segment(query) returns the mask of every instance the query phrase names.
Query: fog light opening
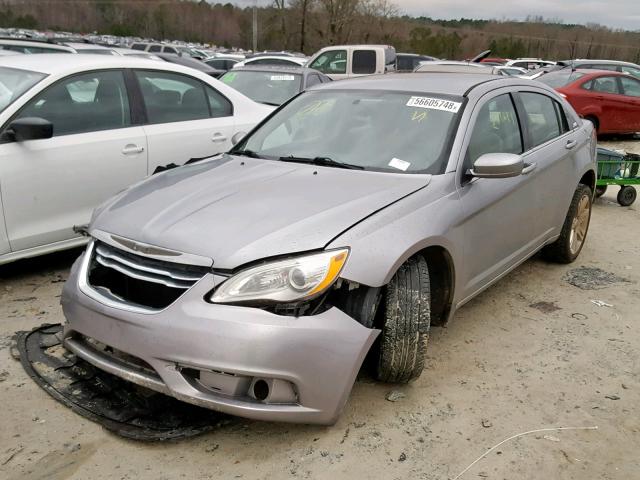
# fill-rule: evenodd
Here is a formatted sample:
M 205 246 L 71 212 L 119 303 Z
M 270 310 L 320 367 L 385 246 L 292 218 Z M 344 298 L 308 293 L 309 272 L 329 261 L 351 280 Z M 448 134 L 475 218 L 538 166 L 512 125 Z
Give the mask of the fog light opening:
M 260 401 L 264 401 L 268 398 L 269 394 L 269 385 L 264 379 L 259 379 L 254 382 L 253 389 L 253 394 L 256 399 Z

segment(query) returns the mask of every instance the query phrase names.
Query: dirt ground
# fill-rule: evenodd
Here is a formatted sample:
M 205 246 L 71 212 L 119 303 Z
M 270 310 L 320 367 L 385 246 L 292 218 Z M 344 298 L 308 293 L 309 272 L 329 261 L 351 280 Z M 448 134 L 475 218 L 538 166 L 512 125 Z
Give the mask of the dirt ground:
M 427 370 L 413 385 L 396 387 L 362 379 L 356 383 L 346 409 L 336 425 L 327 427 L 252 422 L 239 419 L 196 438 L 166 443 L 149 444 L 121 439 L 59 404 L 37 386 L 10 355 L 9 344 L 14 331 L 27 330 L 43 323 L 63 322 L 58 298 L 69 267 L 79 251 L 53 255 L 0 267 L 0 479 L 180 479 L 237 478 L 250 479 L 297 478 L 338 479 L 376 478 L 387 479 L 453 479 L 486 450 L 513 435 L 533 430 L 558 427 L 594 427 L 598 429 L 543 431 L 522 436 L 500 445 L 459 478 L 466 479 L 640 479 L 640 202 L 626 209 L 615 203 L 616 189 L 612 189 L 595 203 L 588 241 L 577 263 L 567 266 L 553 265 L 534 257 L 458 312 L 447 328 L 433 328 Z M 581 267 L 598 268 L 615 275 L 614 283 L 586 291 L 567 282 L 567 274 Z M 640 141 L 606 144 L 640 153 Z M 394 389 L 407 395 L 393 403 L 384 398 Z M 578 270 L 590 280 L 594 271 Z M 593 300 L 607 303 L 599 307 Z

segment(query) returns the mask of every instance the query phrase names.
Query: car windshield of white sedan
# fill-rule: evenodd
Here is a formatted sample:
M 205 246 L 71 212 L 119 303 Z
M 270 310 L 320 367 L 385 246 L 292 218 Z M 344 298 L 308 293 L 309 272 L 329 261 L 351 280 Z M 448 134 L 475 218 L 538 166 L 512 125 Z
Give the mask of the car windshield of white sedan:
M 337 91 L 332 90 L 306 92 L 286 105 L 234 150 L 239 153 L 263 158 L 328 164 L 327 160 L 336 166 L 340 163 L 355 168 L 378 171 L 439 174 L 444 171 L 457 120 L 462 110 L 463 98 L 433 94 L 362 90 Z
M 47 76 L 41 73 L 5 67 L 0 67 L 0 112 L 3 111 L 29 89 Z
M 269 105 L 279 106 L 297 94 L 300 90 L 302 75 L 277 71 L 270 72 L 260 71 L 230 71 L 221 78 L 222 81 L 257 102 Z

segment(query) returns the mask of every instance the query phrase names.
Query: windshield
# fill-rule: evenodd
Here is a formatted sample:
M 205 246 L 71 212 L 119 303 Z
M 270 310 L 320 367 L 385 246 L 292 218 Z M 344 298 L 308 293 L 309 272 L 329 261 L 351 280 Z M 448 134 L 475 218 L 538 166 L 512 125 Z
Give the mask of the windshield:
M 302 75 L 276 71 L 271 72 L 255 71 L 232 71 L 225 74 L 220 80 L 257 102 L 266 104 L 279 106 L 297 94 L 301 89 Z
M 6 108 L 21 96 L 28 90 L 47 76 L 41 73 L 5 67 L 0 67 L 0 112 L 4 111 Z
M 274 159 L 300 158 L 307 159 L 326 159 L 363 168 L 367 170 L 414 173 L 442 173 L 445 169 L 452 138 L 462 107 L 462 98 L 428 94 L 365 90 L 336 91 L 332 89 L 306 92 L 290 102 L 234 149 L 231 153 L 244 151 L 263 158 Z
M 537 80 L 553 88 L 560 88 L 574 82 L 585 75 L 585 74 L 567 69 L 557 71 L 548 73 L 539 77 Z

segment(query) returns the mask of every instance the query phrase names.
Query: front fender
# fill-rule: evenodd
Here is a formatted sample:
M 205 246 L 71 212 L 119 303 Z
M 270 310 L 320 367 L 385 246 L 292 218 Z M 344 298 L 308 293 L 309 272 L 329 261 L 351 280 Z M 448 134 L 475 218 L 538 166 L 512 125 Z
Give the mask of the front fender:
M 387 284 L 401 265 L 414 254 L 426 248 L 435 246 L 444 248 L 451 257 L 454 269 L 458 271 L 462 265 L 462 230 L 460 226 L 463 214 L 458 194 L 454 186 L 455 174 L 448 174 L 433 177 L 432 182 L 427 188 L 419 191 L 377 213 L 354 226 L 333 240 L 326 248 L 334 248 L 347 246 L 351 248 L 350 256 L 341 275 L 344 279 L 374 287 L 379 287 Z

